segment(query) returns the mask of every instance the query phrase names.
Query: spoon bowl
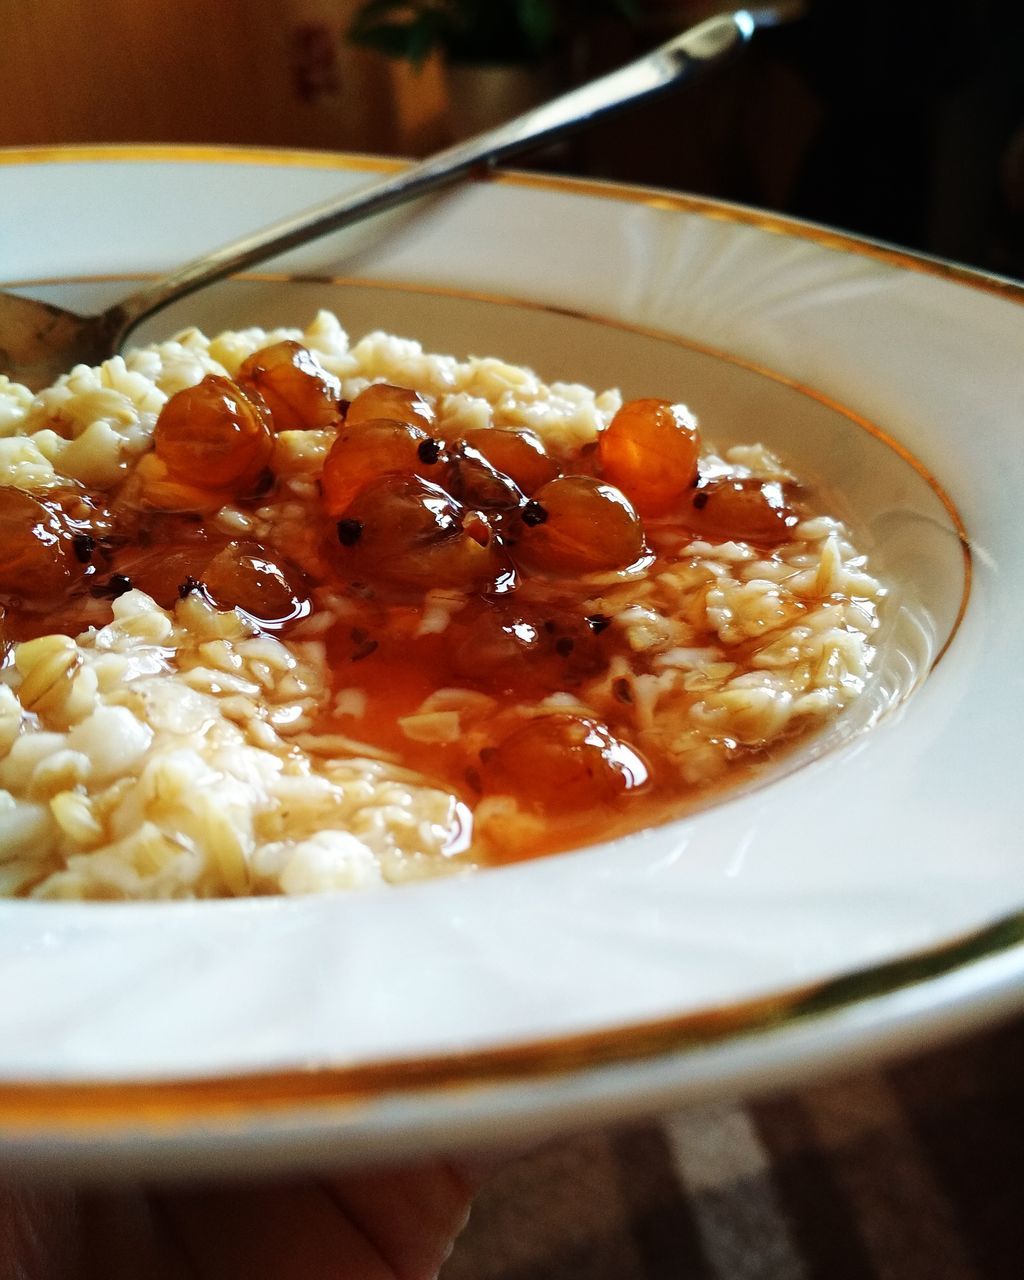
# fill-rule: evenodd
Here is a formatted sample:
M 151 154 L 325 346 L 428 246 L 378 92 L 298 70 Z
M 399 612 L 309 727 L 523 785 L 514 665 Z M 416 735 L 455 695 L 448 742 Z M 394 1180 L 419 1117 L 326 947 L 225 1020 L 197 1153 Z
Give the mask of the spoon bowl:
M 0 292 L 0 372 L 34 390 L 49 385 L 63 372 L 79 363 L 96 364 L 117 351 L 122 330 L 120 320 L 122 309 L 120 303 L 98 315 L 82 316 L 54 305 L 9 292 Z

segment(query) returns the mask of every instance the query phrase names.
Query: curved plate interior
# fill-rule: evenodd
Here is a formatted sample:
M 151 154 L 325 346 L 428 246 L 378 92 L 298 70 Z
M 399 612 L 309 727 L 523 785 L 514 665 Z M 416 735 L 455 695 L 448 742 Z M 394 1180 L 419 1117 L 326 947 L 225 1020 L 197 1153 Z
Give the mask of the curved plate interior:
M 8 994 L 0 1013 L 0 1080 L 15 1082 L 148 1081 L 431 1060 L 443 1081 L 446 1061 L 594 1032 L 611 1038 L 625 1054 L 651 1021 L 723 1013 L 757 999 L 787 1000 L 814 985 L 941 946 L 1020 909 L 1024 896 L 1020 798 L 1011 755 L 1024 697 L 1018 673 L 1024 546 L 1013 494 L 1024 484 L 1015 381 L 1024 312 L 996 290 L 972 289 L 928 267 L 797 227 L 759 226 L 757 216 L 634 193 L 584 194 L 534 180 L 472 187 L 343 245 L 328 243 L 300 259 L 308 281 L 254 280 L 219 287 L 149 323 L 144 338 L 195 322 L 210 330 L 241 323 L 303 323 L 319 305 L 334 308 L 353 336 L 381 327 L 455 354 L 496 354 L 532 365 L 544 376 L 688 400 L 715 442 L 762 439 L 850 521 L 891 587 L 879 674 L 860 712 L 787 763 L 801 766 L 685 820 L 605 846 L 469 877 L 360 898 L 105 907 L 22 903 L 0 904 L 0 958 Z M 169 223 L 156 197 L 172 200 L 186 176 L 174 165 L 111 162 L 9 168 L 14 204 L 43 211 L 39 243 L 2 271 L 11 280 L 110 271 L 111 250 L 57 243 L 68 218 L 42 201 L 75 177 L 89 190 L 138 195 L 160 233 Z M 223 202 L 183 240 L 251 224 L 243 197 L 259 185 L 269 213 L 321 194 L 326 169 L 235 158 L 230 166 L 187 164 L 191 211 L 204 188 Z M 116 203 L 107 206 L 108 223 L 125 231 L 121 270 L 158 266 L 167 255 Z M 750 1036 L 731 1047 L 732 1079 L 770 1074 L 770 1038 Z M 664 1090 L 683 1097 L 705 1070 L 694 1053 L 679 1060 Z M 124 290 L 116 283 L 54 286 L 53 296 L 72 304 Z M 529 1101 L 497 1090 L 491 1109 L 510 1130 Z M 595 1087 L 584 1071 L 563 1081 L 567 1113 Z M 794 1063 L 827 1060 L 831 1024 L 824 1020 L 816 1047 L 794 1050 Z M 403 1109 L 383 1095 L 377 1111 L 401 1135 Z M 353 1120 L 319 1112 L 326 1131 L 343 1138 Z M 462 1103 L 448 1095 L 435 1114 L 457 1118 Z M 330 170 L 333 185 L 366 177 Z

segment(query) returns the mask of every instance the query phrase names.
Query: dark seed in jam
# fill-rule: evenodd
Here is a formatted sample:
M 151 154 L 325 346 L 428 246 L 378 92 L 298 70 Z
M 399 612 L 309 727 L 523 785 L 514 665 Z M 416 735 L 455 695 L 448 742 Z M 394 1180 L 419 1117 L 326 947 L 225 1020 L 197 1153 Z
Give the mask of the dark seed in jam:
M 530 527 L 535 527 L 546 522 L 548 518 L 548 514 L 545 508 L 537 501 L 531 500 L 522 508 L 521 517 L 523 523 Z
M 90 588 L 90 595 L 96 598 L 116 599 L 133 589 L 133 584 L 131 578 L 122 574 L 114 574 L 105 582 L 96 584 Z
M 422 441 L 417 448 L 417 454 L 421 462 L 427 465 L 434 465 L 439 461 L 442 450 L 440 442 L 433 438 L 429 438 Z
M 337 523 L 337 534 L 340 545 L 348 547 L 354 546 L 359 541 L 364 527 L 361 521 L 353 519 L 343 519 Z
M 261 497 L 267 495 L 273 487 L 275 482 L 275 476 L 273 470 L 268 467 L 257 477 L 252 490 L 248 496 L 253 497 Z
M 83 564 L 87 564 L 91 561 L 96 545 L 95 540 L 91 535 L 82 533 L 74 536 L 72 540 L 72 548 L 77 559 Z

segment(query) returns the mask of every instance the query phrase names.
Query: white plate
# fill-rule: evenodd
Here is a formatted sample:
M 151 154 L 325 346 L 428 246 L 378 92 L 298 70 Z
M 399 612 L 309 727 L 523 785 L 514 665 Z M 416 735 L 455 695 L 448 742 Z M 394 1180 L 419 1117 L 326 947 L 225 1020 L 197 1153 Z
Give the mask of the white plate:
M 318 305 L 336 309 L 354 336 L 375 326 L 421 338 L 428 347 L 528 361 L 544 375 L 688 400 L 715 440 L 764 439 L 833 494 L 895 587 L 883 668 L 867 706 L 773 780 L 684 821 L 613 844 L 461 879 L 348 898 L 158 905 L 2 903 L 0 918 L 0 1163 L 4 1168 L 147 1171 L 358 1162 L 533 1136 L 726 1092 L 753 1091 L 946 1036 L 1018 1006 L 1024 998 L 1024 835 L 1019 743 L 1024 699 L 1020 638 L 1024 631 L 1024 454 L 1019 441 L 1024 292 L 1017 286 L 763 214 L 673 195 L 514 176 L 468 187 L 308 248 L 273 266 L 287 276 L 219 286 L 148 325 L 147 337 L 184 325 L 303 322 Z M 299 153 L 105 149 L 1 154 L 5 234 L 0 249 L 0 280 L 64 282 L 33 291 L 85 307 L 125 291 L 124 276 L 168 267 L 234 234 L 364 181 L 386 163 Z

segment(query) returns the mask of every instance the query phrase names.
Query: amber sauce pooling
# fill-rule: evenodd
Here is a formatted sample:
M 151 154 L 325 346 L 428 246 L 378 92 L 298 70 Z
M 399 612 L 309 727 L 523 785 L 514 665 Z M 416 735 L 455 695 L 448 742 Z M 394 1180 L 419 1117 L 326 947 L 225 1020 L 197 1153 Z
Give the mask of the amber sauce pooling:
M 72 485 L 37 495 L 0 490 L 0 647 L 57 629 L 71 635 L 109 620 L 111 599 L 137 586 L 166 608 L 196 590 L 220 608 L 241 608 L 258 626 L 288 638 L 325 593 L 337 615 L 325 637 L 333 687 L 317 732 L 343 735 L 450 789 L 470 807 L 487 797 L 510 796 L 532 821 L 528 846 L 491 837 L 482 855 L 499 861 L 570 847 L 650 824 L 685 805 L 682 782 L 665 758 L 630 741 L 630 683 L 612 682 L 611 710 L 599 717 L 571 704 L 570 697 L 606 675 L 617 657 L 637 665 L 621 627 L 592 603 L 618 584 L 660 572 L 693 537 L 745 540 L 767 549 L 785 540 L 796 518 L 792 497 L 776 485 L 700 476 L 698 428 L 682 406 L 647 398 L 621 408 L 596 447 L 555 459 L 532 431 L 494 426 L 451 439 L 440 432 L 432 403 L 412 389 L 374 385 L 347 405 L 336 382 L 301 345 L 286 341 L 254 354 L 233 380 L 211 376 L 170 398 L 157 423 L 153 448 L 118 491 L 99 497 Z M 225 503 L 246 514 L 272 504 L 281 484 L 270 466 L 277 432 L 328 429 L 335 433 L 300 549 L 227 533 L 215 517 Z M 454 718 L 468 694 L 472 714 Z M 560 693 L 561 705 L 537 705 Z

